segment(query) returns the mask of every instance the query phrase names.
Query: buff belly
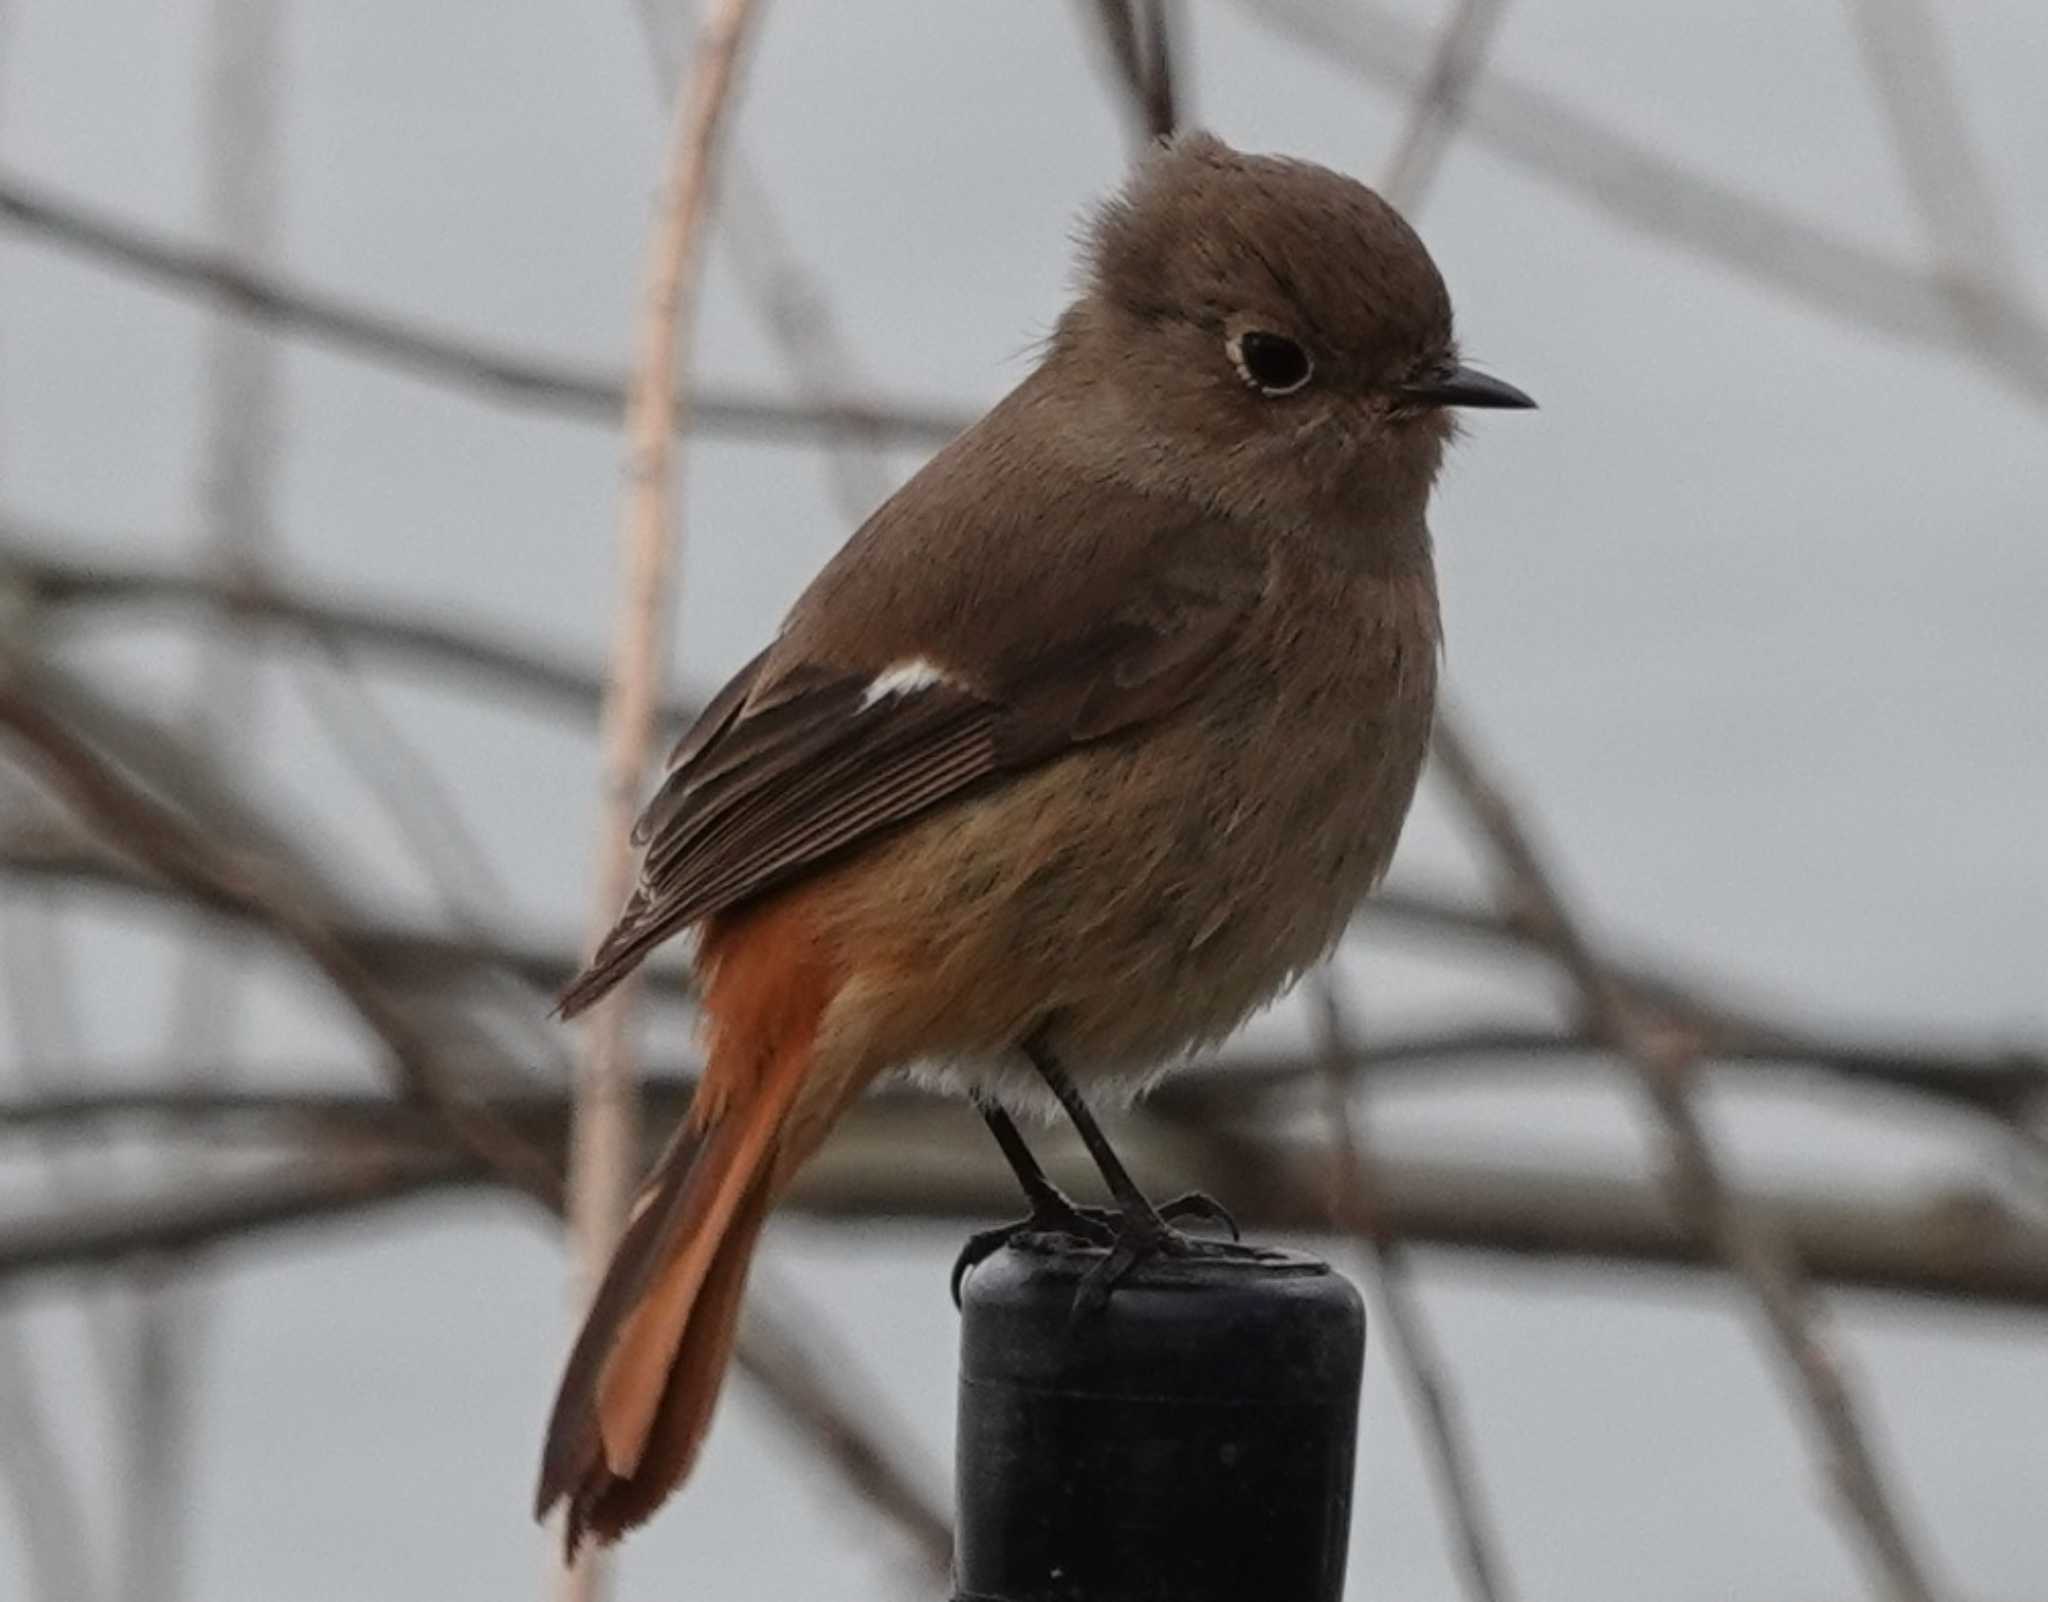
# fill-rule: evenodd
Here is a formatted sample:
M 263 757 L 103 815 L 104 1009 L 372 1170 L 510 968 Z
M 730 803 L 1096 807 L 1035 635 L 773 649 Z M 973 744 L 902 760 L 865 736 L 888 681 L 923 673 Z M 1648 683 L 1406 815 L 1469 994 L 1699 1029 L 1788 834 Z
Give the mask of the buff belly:
M 1060 1060 L 1096 1093 L 1129 1094 L 1196 1048 L 1219 1041 L 1324 955 L 1387 864 L 1420 767 L 1428 712 L 1373 717 L 1333 684 L 1325 704 L 1261 707 L 1153 732 L 1141 745 L 1093 747 L 928 818 L 862 858 L 833 902 L 833 919 L 856 966 L 826 1028 L 835 1049 L 861 1059 L 860 1076 L 894 1068 L 1026 1103 L 1042 1097 L 1016 1047 L 1040 1028 Z M 1285 757 L 1286 783 L 1275 783 L 1275 755 Z

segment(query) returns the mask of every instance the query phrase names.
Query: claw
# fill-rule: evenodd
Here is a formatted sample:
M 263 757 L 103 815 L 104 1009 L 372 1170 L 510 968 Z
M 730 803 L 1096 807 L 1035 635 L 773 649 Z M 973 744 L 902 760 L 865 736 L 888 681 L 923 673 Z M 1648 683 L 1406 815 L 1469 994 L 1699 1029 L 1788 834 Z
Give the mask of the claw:
M 1220 1225 L 1234 1242 L 1242 1239 L 1240 1230 L 1232 1214 L 1221 1202 L 1203 1192 L 1191 1192 L 1167 1201 L 1158 1208 L 1159 1217 L 1166 1222 L 1197 1221 Z
M 964 1279 L 976 1266 L 1019 1237 L 1029 1235 L 1060 1235 L 1108 1250 L 1103 1260 L 1090 1269 L 1077 1291 L 1072 1315 L 1076 1322 L 1104 1308 L 1114 1287 L 1142 1261 L 1159 1254 L 1178 1257 L 1229 1254 L 1241 1237 L 1233 1216 L 1221 1203 L 1204 1193 L 1192 1192 L 1166 1202 L 1149 1216 L 1134 1217 L 1111 1209 L 1066 1203 L 1064 1198 L 1042 1205 L 1029 1218 L 975 1233 L 965 1243 L 953 1265 L 949 1288 L 956 1309 L 961 1306 Z M 1231 1237 L 1228 1242 L 1192 1237 L 1171 1226 L 1179 1221 L 1220 1225 Z
M 1098 1246 L 1113 1246 L 1118 1234 L 1117 1216 L 1103 1208 L 1078 1206 L 1065 1203 L 1043 1205 L 1027 1218 L 973 1234 L 963 1246 L 954 1263 L 948 1287 L 956 1309 L 961 1308 L 963 1282 L 972 1269 L 1020 1236 L 1035 1234 L 1058 1234 Z
M 1108 1255 L 1081 1280 L 1070 1318 L 1070 1327 L 1105 1308 L 1112 1291 L 1136 1266 L 1154 1256 L 1264 1259 L 1271 1254 L 1263 1248 L 1242 1245 L 1233 1217 L 1220 1203 L 1202 1193 L 1191 1193 L 1164 1204 L 1148 1217 L 1115 1214 L 1116 1230 Z M 1231 1233 L 1228 1241 L 1191 1236 L 1171 1226 L 1179 1218 L 1219 1223 Z

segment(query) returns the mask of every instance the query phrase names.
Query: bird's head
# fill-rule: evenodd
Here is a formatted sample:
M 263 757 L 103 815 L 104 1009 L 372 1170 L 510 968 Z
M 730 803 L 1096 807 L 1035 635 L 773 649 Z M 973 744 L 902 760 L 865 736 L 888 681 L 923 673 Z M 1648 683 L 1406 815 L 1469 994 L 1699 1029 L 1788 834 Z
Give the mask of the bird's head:
M 1055 343 L 1095 398 L 1089 410 L 1122 441 L 1138 441 L 1134 471 L 1162 476 L 1239 514 L 1317 517 L 1419 512 L 1453 429 L 1451 407 L 1531 407 L 1522 391 L 1462 364 L 1454 341 L 1449 295 L 1421 240 L 1393 208 L 1356 180 L 1307 162 L 1239 153 L 1212 136 L 1195 132 L 1159 147 L 1096 216 L 1086 242 L 1086 293 L 1063 322 Z

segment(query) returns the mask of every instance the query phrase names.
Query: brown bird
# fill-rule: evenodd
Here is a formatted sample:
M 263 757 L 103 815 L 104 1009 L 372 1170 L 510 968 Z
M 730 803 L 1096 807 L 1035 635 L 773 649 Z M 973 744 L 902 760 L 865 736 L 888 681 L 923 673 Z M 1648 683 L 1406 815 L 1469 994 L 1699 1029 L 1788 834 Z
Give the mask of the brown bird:
M 644 853 L 637 890 L 561 1010 L 581 1012 L 678 931 L 697 931 L 707 1065 L 683 1129 L 647 1181 L 568 1363 L 545 1445 L 538 1509 L 568 1500 L 566 1539 L 612 1538 L 645 1518 L 690 1470 L 727 1366 L 749 1262 L 767 1212 L 854 1097 L 883 1071 L 915 1066 L 974 1095 L 1025 1185 L 1035 1226 L 1112 1242 L 1114 1262 L 1186 1243 L 1134 1188 L 1095 1128 L 1079 1085 L 1122 1093 L 1236 1026 L 1324 956 L 1391 858 L 1425 756 L 1441 640 L 1425 505 L 1459 406 L 1528 407 L 1525 394 L 1459 363 L 1445 288 L 1420 240 L 1394 211 L 1360 183 L 1302 161 L 1245 155 L 1198 133 L 1157 150 L 1093 222 L 1083 295 L 1061 318 L 1036 371 L 876 512 L 801 596 L 771 645 L 733 677 L 681 742 L 636 834 Z M 1073 1209 L 1040 1173 L 1003 1108 L 1048 1086 L 1077 1121 L 1118 1200 L 1116 1213 Z

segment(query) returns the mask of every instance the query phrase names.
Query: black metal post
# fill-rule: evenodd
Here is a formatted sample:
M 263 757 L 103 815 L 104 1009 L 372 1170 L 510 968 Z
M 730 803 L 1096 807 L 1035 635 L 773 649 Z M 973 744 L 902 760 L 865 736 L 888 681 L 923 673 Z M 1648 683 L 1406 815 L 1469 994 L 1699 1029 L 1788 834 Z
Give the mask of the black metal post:
M 1332 1602 L 1342 1597 L 1364 1344 L 1364 1312 L 1356 1288 L 1322 1262 L 1293 1253 L 1147 1259 L 1119 1283 L 1103 1307 L 1075 1316 L 1075 1291 L 1104 1255 L 1099 1249 L 1056 1250 L 1042 1237 L 1025 1237 L 990 1258 L 971 1273 L 964 1289 L 957 1450 L 956 1602 Z

